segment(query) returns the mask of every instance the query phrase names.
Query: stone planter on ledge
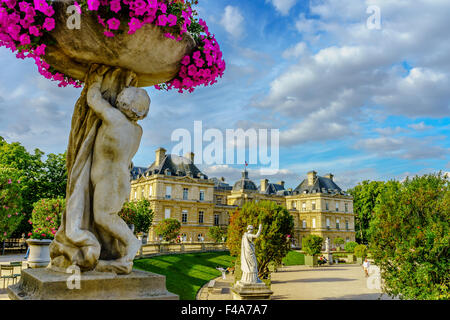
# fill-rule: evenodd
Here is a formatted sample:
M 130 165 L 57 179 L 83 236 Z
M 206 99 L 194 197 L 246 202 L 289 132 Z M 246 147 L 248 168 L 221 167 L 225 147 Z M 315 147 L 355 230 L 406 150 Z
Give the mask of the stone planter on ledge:
M 28 266 L 30 268 L 44 268 L 48 266 L 50 262 L 50 258 L 49 247 L 52 241 L 53 240 L 45 239 L 41 240 L 35 239 L 27 239 L 27 243 L 30 249 L 29 256 L 27 260 Z

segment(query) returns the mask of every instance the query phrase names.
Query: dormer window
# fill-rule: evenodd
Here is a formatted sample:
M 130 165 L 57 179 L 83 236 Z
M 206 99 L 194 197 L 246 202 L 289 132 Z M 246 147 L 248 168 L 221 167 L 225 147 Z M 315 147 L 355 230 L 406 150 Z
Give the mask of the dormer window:
M 164 172 L 164 174 L 170 176 L 171 175 L 171 171 L 168 169 L 167 168 Z

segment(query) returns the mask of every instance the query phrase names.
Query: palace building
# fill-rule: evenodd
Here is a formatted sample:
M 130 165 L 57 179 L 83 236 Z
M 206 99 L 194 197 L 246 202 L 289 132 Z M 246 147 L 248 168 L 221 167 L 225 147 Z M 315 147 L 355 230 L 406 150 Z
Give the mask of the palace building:
M 334 245 L 334 239 L 339 237 L 347 241 L 355 241 L 353 205 L 353 198 L 341 190 L 333 180 L 333 175 L 329 174 L 321 177 L 314 171 L 309 172 L 306 177 L 294 190 L 285 188 L 285 182 L 270 183 L 268 179 L 261 179 L 259 187 L 249 178 L 248 171 L 244 170 L 241 179 L 235 182 L 233 186 L 226 183 L 224 178 L 210 178 L 201 172 L 194 164 L 194 154 L 190 153 L 183 157 L 167 154 L 165 149 L 159 148 L 156 152 L 155 162 L 147 168 L 134 167 L 131 172 L 131 191 L 129 200 L 149 199 L 154 214 L 153 226 L 166 218 L 174 218 L 180 220 L 182 228 L 180 232 L 185 241 L 195 241 L 208 240 L 208 229 L 214 226 L 228 227 L 231 214 L 245 203 L 251 201 L 259 202 L 264 200 L 273 201 L 287 208 L 294 218 L 295 226 L 293 238 L 294 243 L 297 247 L 301 247 L 301 239 L 308 234 L 316 234 L 330 239 L 330 244 Z M 148 237 L 149 241 L 155 241 L 159 240 L 152 227 Z

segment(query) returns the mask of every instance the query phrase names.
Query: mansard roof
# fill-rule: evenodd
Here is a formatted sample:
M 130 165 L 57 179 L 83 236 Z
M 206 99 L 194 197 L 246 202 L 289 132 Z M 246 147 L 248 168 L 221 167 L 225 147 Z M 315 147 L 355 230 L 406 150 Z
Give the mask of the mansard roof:
M 161 174 L 180 177 L 185 176 L 191 177 L 193 178 L 208 179 L 208 176 L 202 173 L 197 167 L 190 159 L 176 155 L 166 155 L 162 162 L 157 167 L 154 161 L 152 165 L 147 168 L 146 167 L 143 173 L 138 166 L 137 170 L 133 167 L 132 172 L 137 172 L 138 174 L 134 179 L 138 177 L 143 175 L 148 176 L 155 174 Z
M 227 183 L 222 180 L 214 177 L 209 180 L 212 180 L 214 183 L 214 188 L 217 190 L 232 190 L 232 186 L 231 186 Z
M 338 194 L 347 195 L 342 190 L 332 179 L 319 176 L 316 176 L 312 185 L 308 185 L 308 179 L 305 179 L 294 189 L 293 194 L 316 193 L 321 193 Z

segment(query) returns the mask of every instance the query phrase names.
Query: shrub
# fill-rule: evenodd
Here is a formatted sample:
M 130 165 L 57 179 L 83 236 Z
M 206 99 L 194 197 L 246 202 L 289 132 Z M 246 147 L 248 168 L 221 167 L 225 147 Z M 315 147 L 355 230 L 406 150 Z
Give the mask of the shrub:
M 208 232 L 208 236 L 212 239 L 217 243 L 221 242 L 224 237 L 226 238 L 227 230 L 226 228 L 217 226 L 212 226 L 214 227 L 209 228 Z
M 153 212 L 150 208 L 150 202 L 145 199 L 134 202 L 125 202 L 123 207 L 121 211 L 119 212 L 119 216 L 129 225 L 135 225 L 135 233 L 148 232 L 152 224 L 153 218 Z
M 61 216 L 65 209 L 66 204 L 65 199 L 61 198 L 55 199 L 42 199 L 34 203 L 33 207 L 32 216 L 31 222 L 33 226 L 33 231 L 28 234 L 31 238 L 36 239 L 53 239 L 61 223 Z
M 355 256 L 361 258 L 365 258 L 367 255 L 367 246 L 362 244 L 358 244 L 354 249 Z
M 345 243 L 344 239 L 342 238 L 338 238 L 340 237 L 336 238 L 335 237 L 334 244 L 335 244 L 339 246 Z
M 371 252 L 376 265 L 380 267 L 381 275 L 384 281 L 384 291 L 392 296 L 398 296 L 403 299 L 427 299 L 450 299 L 449 253 L 450 233 L 449 223 L 450 209 L 450 184 L 449 178 L 440 174 L 435 174 L 407 179 L 401 184 L 388 183 L 386 190 L 380 197 L 380 202 L 375 209 L 375 213 L 370 226 L 370 235 Z
M 247 202 L 231 216 L 228 232 L 227 245 L 230 250 L 230 255 L 239 257 L 240 255 L 242 236 L 246 231 L 248 225 L 253 225 L 256 230 L 261 223 L 263 228 L 260 237 L 254 240 L 256 257 L 258 266 L 258 274 L 261 279 L 266 279 L 270 276 L 269 265 L 272 261 L 276 265 L 280 265 L 283 258 L 290 252 L 289 237 L 293 232 L 294 224 L 293 218 L 285 207 L 277 205 L 276 203 L 269 201 L 262 201 L 257 203 L 253 202 Z
M 23 212 L 22 189 L 23 187 L 20 182 L 20 174 L 18 170 L 6 168 L 0 168 L 0 240 L 4 240 L 10 237 L 18 227 L 25 215 Z
M 302 248 L 307 254 L 312 256 L 316 255 L 320 253 L 322 248 L 323 238 L 319 236 L 315 235 L 308 235 L 302 239 Z
M 177 238 L 178 235 L 181 228 L 181 224 L 177 219 L 169 218 L 170 219 L 165 219 L 160 222 L 155 228 L 155 231 L 158 236 L 162 236 L 165 241 L 171 241 Z
M 357 242 L 351 241 L 346 243 L 344 248 L 345 250 L 346 251 L 350 253 L 354 253 L 354 251 L 355 247 L 359 244 Z

